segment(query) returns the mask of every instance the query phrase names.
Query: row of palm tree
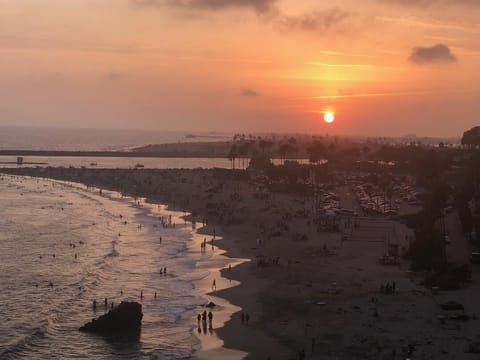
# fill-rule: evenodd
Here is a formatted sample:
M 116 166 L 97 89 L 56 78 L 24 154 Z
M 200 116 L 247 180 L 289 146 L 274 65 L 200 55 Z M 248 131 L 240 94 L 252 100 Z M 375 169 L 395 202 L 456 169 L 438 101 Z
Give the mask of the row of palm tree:
M 276 142 L 274 138 L 269 139 L 267 138 L 248 136 L 237 134 L 233 137 L 233 141 L 227 157 L 231 162 L 231 168 L 235 169 L 239 167 L 245 169 L 249 159 L 255 156 L 267 157 L 278 156 L 283 163 L 290 157 L 299 155 L 300 147 L 296 139 L 293 137 Z M 314 140 L 305 150 L 311 164 L 317 164 L 321 161 L 329 158 L 334 153 L 336 148 L 335 143 L 330 143 L 327 147 L 319 140 Z
M 241 161 L 240 166 L 245 169 L 246 165 L 246 161 L 254 156 L 271 157 L 273 151 L 284 161 L 290 155 L 296 155 L 299 150 L 297 145 L 297 141 L 294 137 L 278 142 L 278 148 L 274 149 L 277 140 L 273 137 L 271 139 L 260 137 L 248 136 L 248 137 L 243 134 L 237 134 L 233 137 L 233 141 L 227 157 L 231 162 L 232 169 L 237 168 L 237 160 Z

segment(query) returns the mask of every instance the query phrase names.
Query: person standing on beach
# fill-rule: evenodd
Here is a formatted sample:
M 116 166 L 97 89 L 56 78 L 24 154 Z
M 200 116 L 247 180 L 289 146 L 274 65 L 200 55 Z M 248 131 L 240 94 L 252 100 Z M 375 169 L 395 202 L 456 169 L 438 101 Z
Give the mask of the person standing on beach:
M 216 281 L 214 278 L 212 285 L 212 290 L 216 290 Z
M 212 323 L 213 317 L 213 313 L 210 311 L 208 314 L 209 324 L 209 328 L 211 329 L 213 328 Z

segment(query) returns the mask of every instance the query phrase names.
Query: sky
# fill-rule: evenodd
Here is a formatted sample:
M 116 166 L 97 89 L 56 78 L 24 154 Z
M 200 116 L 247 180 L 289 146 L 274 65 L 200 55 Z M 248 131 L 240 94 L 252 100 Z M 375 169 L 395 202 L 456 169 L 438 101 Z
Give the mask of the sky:
M 478 124 L 480 117 L 480 41 L 480 1 L 475 0 L 60 0 L 0 0 L 0 126 L 114 128 L 196 131 L 328 133 L 345 135 L 394 136 L 409 134 L 437 136 L 460 136 L 465 130 Z M 335 112 L 335 121 L 328 125 L 322 120 L 325 112 Z

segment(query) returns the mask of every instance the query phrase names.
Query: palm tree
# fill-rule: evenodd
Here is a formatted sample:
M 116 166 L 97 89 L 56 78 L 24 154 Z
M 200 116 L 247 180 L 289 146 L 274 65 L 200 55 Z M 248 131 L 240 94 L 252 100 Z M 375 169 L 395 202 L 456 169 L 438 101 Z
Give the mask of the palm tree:
M 231 161 L 232 165 L 232 169 L 235 170 L 235 161 L 237 157 L 238 153 L 237 149 L 237 145 L 234 143 L 231 148 L 227 156 L 230 161 Z
M 290 146 L 287 142 L 287 144 L 281 144 L 279 147 L 278 152 L 282 161 L 283 164 L 285 164 L 285 159 L 288 152 L 289 154 Z
M 238 153 L 241 157 L 242 161 L 242 168 L 245 168 L 245 158 L 248 157 L 249 152 L 250 148 L 250 143 L 247 141 L 242 140 L 238 148 Z
M 265 140 L 261 138 L 260 138 L 259 142 L 259 146 L 262 150 L 262 154 L 265 155 L 265 151 L 268 147 L 269 150 L 273 145 L 273 143 L 271 141 Z
M 307 154 L 309 155 L 309 159 L 310 163 L 314 163 L 317 164 L 320 160 L 324 159 L 324 158 L 327 153 L 327 151 L 324 145 L 319 141 L 315 140 L 307 149 Z

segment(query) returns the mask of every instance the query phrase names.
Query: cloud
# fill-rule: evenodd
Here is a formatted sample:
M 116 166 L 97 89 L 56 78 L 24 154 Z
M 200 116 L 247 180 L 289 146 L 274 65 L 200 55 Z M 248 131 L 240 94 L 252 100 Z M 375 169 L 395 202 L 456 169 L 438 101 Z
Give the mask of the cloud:
M 97 43 L 78 41 L 42 38 L 26 37 L 6 36 L 0 35 L 0 49 L 19 49 L 42 50 L 59 51 L 57 50 L 67 51 L 96 52 L 128 54 L 133 54 L 138 52 L 138 48 L 134 46 Z
M 220 10 L 228 8 L 249 8 L 261 13 L 266 13 L 273 9 L 277 0 L 131 0 L 132 4 L 139 7 L 166 7 L 184 9 L 193 9 Z
M 241 95 L 247 97 L 255 97 L 259 95 L 259 93 L 254 90 L 249 88 L 246 88 L 241 91 Z
M 408 60 L 413 63 L 419 65 L 425 65 L 439 63 L 447 64 L 456 62 L 457 58 L 453 54 L 448 46 L 442 44 L 438 44 L 432 47 L 415 47 L 412 52 Z
M 296 16 L 280 14 L 277 17 L 276 21 L 280 24 L 282 28 L 293 29 L 298 29 L 308 31 L 327 31 L 329 30 L 353 15 L 353 13 L 337 8 L 333 8 L 325 10 L 306 13 Z
M 112 81 L 119 80 L 122 76 L 122 74 L 120 73 L 113 72 L 108 74 L 107 74 L 106 78 L 107 80 Z
M 297 15 L 288 15 L 277 6 L 277 0 L 130 0 L 133 6 L 139 8 L 164 8 L 181 11 L 180 15 L 191 14 L 192 11 L 198 16 L 207 12 L 220 11 L 232 8 L 252 10 L 259 14 L 263 21 L 279 26 L 282 30 L 292 30 L 319 31 L 323 32 L 328 31 L 354 14 L 336 7 L 319 11 L 309 12 Z
M 438 5 L 455 5 L 455 6 L 459 5 L 476 6 L 480 5 L 480 0 L 378 0 L 384 3 L 395 4 L 406 6 L 411 6 L 422 7 Z

